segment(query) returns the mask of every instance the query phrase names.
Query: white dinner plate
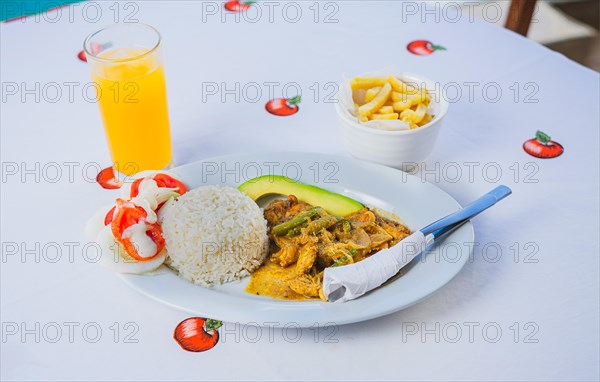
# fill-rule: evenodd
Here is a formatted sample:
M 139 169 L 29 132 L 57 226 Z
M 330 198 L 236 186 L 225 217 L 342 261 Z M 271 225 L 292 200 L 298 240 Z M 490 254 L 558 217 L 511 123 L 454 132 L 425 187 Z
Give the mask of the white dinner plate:
M 470 246 L 464 243 L 474 243 L 474 226 L 469 222 L 435 245 L 404 268 L 394 281 L 355 300 L 344 303 L 329 303 L 318 301 L 286 301 L 248 294 L 244 291 L 249 279 L 210 288 L 195 285 L 179 277 L 172 270 L 156 275 L 120 275 L 128 284 L 142 293 L 164 304 L 196 315 L 225 321 L 258 326 L 301 327 L 338 325 L 363 321 L 392 313 L 417 303 L 442 287 L 458 274 L 471 255 Z M 271 174 L 282 175 L 352 197 L 369 206 L 380 208 L 398 215 L 412 230 L 416 230 L 460 208 L 459 203 L 445 192 L 415 176 L 387 167 L 343 157 L 313 153 L 270 152 L 216 157 L 184 165 L 171 170 L 190 188 L 215 184 L 235 187 L 247 180 L 257 176 Z M 457 246 L 464 246 L 462 251 L 455 250 Z M 267 203 L 258 201 L 262 208 Z M 453 252 L 447 256 L 439 255 Z

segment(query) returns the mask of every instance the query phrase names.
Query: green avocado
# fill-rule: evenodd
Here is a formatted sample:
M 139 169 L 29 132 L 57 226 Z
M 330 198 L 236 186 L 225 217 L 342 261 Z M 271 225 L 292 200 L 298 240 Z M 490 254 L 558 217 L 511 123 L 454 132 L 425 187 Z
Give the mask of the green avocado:
M 331 214 L 338 216 L 346 216 L 359 210 L 365 207 L 362 204 L 346 196 L 331 192 L 316 186 L 304 184 L 284 176 L 270 175 L 265 175 L 246 181 L 237 188 L 255 201 L 263 195 L 271 194 L 292 195 L 296 196 L 299 200 L 316 207 L 321 207 Z

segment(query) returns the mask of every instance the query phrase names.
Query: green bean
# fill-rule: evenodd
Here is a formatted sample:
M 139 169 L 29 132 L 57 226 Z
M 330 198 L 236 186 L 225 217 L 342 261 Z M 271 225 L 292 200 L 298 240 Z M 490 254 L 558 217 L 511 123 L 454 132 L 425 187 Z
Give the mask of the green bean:
M 339 250 L 335 252 L 337 253 L 341 253 L 341 256 L 334 260 L 334 262 L 331 266 L 331 267 L 335 267 L 349 264 L 354 262 L 353 259 L 352 255 L 343 250 Z
M 287 232 L 287 236 L 296 236 L 302 233 L 303 228 L 307 228 L 310 234 L 315 234 L 319 232 L 323 228 L 327 229 L 339 221 L 339 218 L 331 215 L 326 215 L 307 224 L 303 223 L 302 224 L 291 229 Z
M 309 233 L 314 234 L 318 232 L 322 229 L 326 229 L 330 227 L 336 223 L 341 219 L 337 217 L 332 215 L 327 215 L 315 220 L 308 224 L 308 229 Z
M 345 233 L 346 233 L 350 232 L 352 228 L 350 223 L 347 219 L 343 219 L 341 223 L 342 223 L 342 228 Z
M 314 207 L 301 213 L 294 218 L 288 221 L 273 227 L 273 233 L 277 236 L 283 236 L 287 234 L 291 230 L 307 222 L 307 221 L 315 216 L 325 214 L 324 210 L 320 207 Z
M 306 224 L 302 224 L 288 231 L 287 236 L 293 237 L 294 236 L 300 235 L 302 231 L 302 229 L 306 227 Z

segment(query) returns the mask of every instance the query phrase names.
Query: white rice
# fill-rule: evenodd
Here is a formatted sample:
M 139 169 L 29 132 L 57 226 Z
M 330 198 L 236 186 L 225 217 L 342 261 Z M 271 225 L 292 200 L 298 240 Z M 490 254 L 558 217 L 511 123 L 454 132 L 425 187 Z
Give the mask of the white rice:
M 177 199 L 174 203 L 165 206 L 161 214 L 163 235 L 168 253 L 166 264 L 178 272 L 181 277 L 196 284 L 207 286 L 228 282 L 248 276 L 262 264 L 267 254 L 268 248 L 267 225 L 261 210 L 253 200 L 235 188 L 216 186 L 206 186 L 191 190 Z

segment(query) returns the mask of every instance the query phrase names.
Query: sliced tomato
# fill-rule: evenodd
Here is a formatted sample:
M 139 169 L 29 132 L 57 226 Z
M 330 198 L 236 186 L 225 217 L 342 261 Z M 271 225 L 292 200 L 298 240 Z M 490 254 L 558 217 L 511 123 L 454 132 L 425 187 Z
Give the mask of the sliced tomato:
M 182 195 L 188 191 L 186 185 L 180 181 L 166 174 L 159 173 L 152 176 L 152 179 L 156 182 L 158 187 L 165 188 L 175 188 L 178 193 Z M 144 178 L 136 179 L 132 184 L 130 194 L 130 198 L 136 197 L 139 193 L 139 186 Z
M 151 260 L 158 256 L 161 253 L 165 246 L 165 242 L 162 236 L 162 230 L 158 224 L 154 223 L 147 223 L 150 227 L 145 233 L 153 240 L 157 247 L 156 253 L 149 257 L 142 257 L 138 254 L 137 249 L 133 242 L 128 239 L 121 239 L 119 242 L 122 244 L 129 256 L 138 261 L 143 262 Z
M 114 213 L 116 208 L 116 206 L 113 206 L 108 212 L 105 217 L 104 220 L 104 225 L 106 226 L 110 224 L 113 220 Z
M 162 231 L 161 226 L 156 223 L 150 224 L 151 228 L 150 229 L 146 231 L 146 235 L 150 237 L 154 242 L 157 246 L 157 251 L 156 255 L 158 255 L 164 248 L 166 244 L 164 239 L 162 235 Z
M 133 204 L 122 199 L 116 199 L 116 215 L 110 224 L 112 232 L 115 238 L 125 249 L 129 256 L 138 261 L 148 261 L 159 255 L 165 246 L 165 242 L 162 236 L 162 230 L 157 223 L 146 223 L 148 227 L 146 234 L 153 240 L 157 247 L 156 253 L 152 256 L 148 257 L 142 257 L 138 254 L 137 249 L 134 244 L 128 239 L 122 237 L 124 230 L 137 223 L 142 219 L 147 218 L 147 213 L 142 207 L 133 205 Z
M 176 188 L 178 194 L 182 195 L 188 191 L 186 185 L 180 181 L 166 174 L 161 173 L 154 175 L 153 179 L 157 182 L 158 187 L 172 188 Z
M 111 223 L 111 228 L 115 238 L 120 239 L 124 230 L 128 227 L 137 223 L 140 219 L 148 217 L 146 211 L 141 207 L 133 205 L 132 203 L 119 198 L 116 201 L 116 214 Z
M 140 184 L 144 178 L 140 178 L 136 180 L 135 180 L 132 184 L 130 192 L 130 198 L 136 197 L 139 193 L 139 186 Z

